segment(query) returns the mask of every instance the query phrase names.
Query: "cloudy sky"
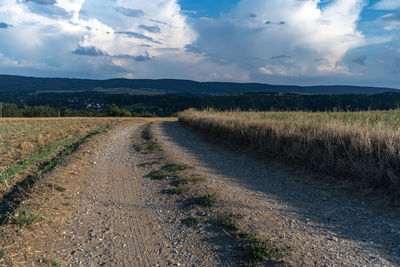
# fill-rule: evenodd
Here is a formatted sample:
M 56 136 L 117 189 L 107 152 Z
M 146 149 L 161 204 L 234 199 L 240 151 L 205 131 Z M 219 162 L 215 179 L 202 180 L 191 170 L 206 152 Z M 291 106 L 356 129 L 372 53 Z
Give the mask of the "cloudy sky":
M 0 73 L 46 77 L 67 77 L 103 79 L 119 77 L 134 78 L 177 78 L 209 81 L 262 82 L 276 84 L 298 84 L 305 85 L 328 84 L 349 84 L 400 87 L 400 0 L 200 0 L 0 0 Z

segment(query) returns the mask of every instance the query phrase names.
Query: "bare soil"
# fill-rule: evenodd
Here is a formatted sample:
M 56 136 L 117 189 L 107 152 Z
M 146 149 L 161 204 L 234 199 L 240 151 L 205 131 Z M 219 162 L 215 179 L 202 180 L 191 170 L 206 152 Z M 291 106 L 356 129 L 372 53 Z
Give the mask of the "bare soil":
M 143 142 L 141 131 L 144 124 L 126 122 L 108 133 L 94 138 L 71 157 L 66 164 L 58 167 L 41 182 L 34 187 L 30 198 L 23 204 L 37 208 L 48 202 L 47 206 L 43 208 L 44 221 L 30 226 L 21 227 L 9 224 L 0 227 L 0 266 L 37 266 L 50 265 L 52 259 L 64 266 L 236 266 L 241 252 L 236 247 L 235 237 L 215 223 L 218 217 L 225 214 L 240 214 L 247 215 L 239 222 L 243 229 L 256 232 L 262 237 L 293 249 L 291 254 L 285 257 L 283 263 L 269 262 L 264 265 L 278 264 L 300 266 L 400 266 L 400 222 L 397 210 L 380 207 L 379 211 L 362 198 L 349 193 L 341 187 L 333 188 L 331 184 L 320 182 L 318 178 L 303 171 L 293 169 L 269 159 L 257 159 L 240 151 L 234 151 L 209 142 L 185 129 L 176 122 L 155 122 L 151 128 L 162 147 L 162 151 L 148 154 L 141 152 L 138 148 Z M 196 168 L 181 172 L 180 175 L 197 175 L 207 178 L 204 182 L 187 186 L 191 189 L 183 195 L 171 196 L 164 192 L 170 187 L 171 179 L 160 181 L 144 178 L 149 172 L 159 169 L 167 163 L 184 163 Z M 213 207 L 201 207 L 191 205 L 197 197 L 216 192 L 218 201 Z M 181 223 L 189 217 L 200 218 L 202 222 L 192 228 Z M 57 184 L 66 188 L 66 192 L 59 192 L 48 184 Z M 144 167 L 137 165 L 158 160 L 160 164 Z

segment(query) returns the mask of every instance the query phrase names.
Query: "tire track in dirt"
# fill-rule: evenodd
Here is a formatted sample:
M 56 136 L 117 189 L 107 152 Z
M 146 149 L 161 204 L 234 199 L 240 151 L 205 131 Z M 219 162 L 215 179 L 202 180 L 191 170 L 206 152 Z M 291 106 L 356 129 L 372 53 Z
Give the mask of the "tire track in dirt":
M 149 227 L 156 219 L 155 214 L 147 209 L 142 194 L 142 174 L 138 172 L 136 168 L 138 158 L 133 156 L 130 150 L 133 134 L 138 135 L 140 124 L 133 124 L 108 137 L 106 144 L 101 151 L 97 151 L 93 168 L 89 172 L 88 182 L 91 186 L 83 187 L 84 191 L 75 193 L 82 195 L 77 210 L 77 215 L 74 222 L 67 226 L 72 234 L 70 241 L 64 243 L 73 250 L 69 252 L 73 256 L 67 256 L 70 265 L 96 266 L 100 265 L 109 266 L 150 266 L 156 262 L 154 249 L 150 250 L 156 242 L 152 237 Z
M 79 174 L 82 178 L 82 185 L 77 186 L 72 207 L 76 214 L 73 221 L 65 225 L 65 237 L 60 248 L 60 259 L 68 266 L 198 266 L 214 266 L 221 265 L 219 256 L 213 249 L 214 244 L 202 241 L 207 237 L 194 234 L 193 230 L 181 225 L 181 220 L 188 216 L 187 211 L 182 211 L 179 205 L 172 200 L 170 196 L 162 193 L 163 189 L 169 185 L 168 181 L 153 181 L 143 177 L 150 171 L 161 167 L 161 165 L 144 168 L 137 167 L 140 163 L 152 161 L 161 156 L 157 154 L 147 155 L 135 150 L 134 146 L 143 142 L 140 136 L 143 124 L 131 124 L 109 134 L 103 138 L 103 142 L 92 148 L 95 153 L 91 166 L 81 170 Z

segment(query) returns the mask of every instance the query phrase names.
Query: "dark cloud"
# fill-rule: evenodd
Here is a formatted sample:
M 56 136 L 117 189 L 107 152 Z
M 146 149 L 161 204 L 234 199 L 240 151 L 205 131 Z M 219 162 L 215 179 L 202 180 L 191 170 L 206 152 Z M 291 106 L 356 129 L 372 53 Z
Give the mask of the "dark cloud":
M 161 43 L 157 41 L 152 38 L 142 34 L 134 32 L 128 31 L 124 31 L 120 32 L 117 32 L 117 34 L 120 34 L 139 39 L 143 39 L 151 42 L 161 44 Z
M 4 22 L 0 22 L 0 29 L 6 29 L 10 27 L 11 27 L 13 26 Z
M 56 0 L 25 0 L 25 2 L 33 2 L 37 4 L 44 5 L 53 5 L 57 3 Z
M 353 62 L 356 63 L 360 65 L 364 66 L 366 65 L 365 60 L 366 62 L 367 56 L 365 55 L 356 55 L 358 56 L 354 56 L 350 59 L 352 63 Z
M 380 18 L 381 21 L 388 22 L 400 22 L 400 10 L 395 13 L 389 14 L 384 16 Z
M 139 25 L 139 28 L 152 33 L 161 33 L 161 31 L 160 27 L 156 26 L 155 26 Z
M 258 16 L 256 14 L 252 13 L 248 16 L 251 18 L 256 18 Z
M 106 56 L 107 54 L 94 46 L 90 46 L 86 47 L 78 46 L 78 48 L 72 52 L 75 53 L 73 54 L 88 56 Z
M 291 58 L 291 56 L 285 55 L 279 55 L 277 56 L 272 56 L 271 59 L 275 60 L 280 59 L 284 59 Z
M 120 13 L 126 16 L 131 17 L 140 17 L 145 15 L 144 11 L 140 9 L 133 9 L 122 7 L 117 7 L 116 10 Z

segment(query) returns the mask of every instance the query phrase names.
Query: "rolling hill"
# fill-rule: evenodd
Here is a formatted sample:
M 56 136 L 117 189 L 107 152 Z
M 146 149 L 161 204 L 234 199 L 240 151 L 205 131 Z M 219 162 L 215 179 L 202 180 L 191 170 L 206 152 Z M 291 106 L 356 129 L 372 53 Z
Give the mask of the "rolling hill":
M 343 86 L 344 85 L 324 86 L 303 86 L 281 85 L 275 85 L 256 83 L 239 83 L 217 82 L 199 82 L 188 80 L 162 79 L 157 80 L 145 79 L 118 79 L 100 80 L 80 79 L 58 78 L 40 78 L 19 76 L 7 75 L 0 75 L 0 92 L 39 92 L 92 91 L 101 90 L 105 91 L 110 90 L 115 94 L 120 88 L 125 92 L 130 89 L 134 90 L 147 91 L 151 94 L 158 92 L 162 94 L 169 93 L 180 95 L 234 95 L 252 92 L 279 93 L 314 94 L 332 95 L 349 94 L 362 94 L 366 95 L 377 94 L 387 92 L 400 92 L 398 89 L 377 87 Z

